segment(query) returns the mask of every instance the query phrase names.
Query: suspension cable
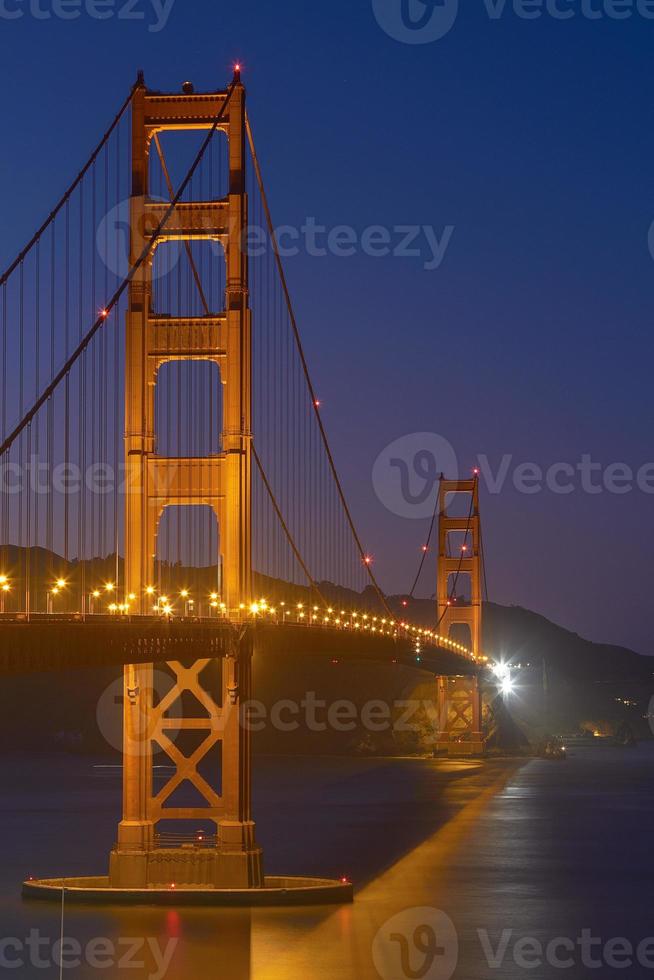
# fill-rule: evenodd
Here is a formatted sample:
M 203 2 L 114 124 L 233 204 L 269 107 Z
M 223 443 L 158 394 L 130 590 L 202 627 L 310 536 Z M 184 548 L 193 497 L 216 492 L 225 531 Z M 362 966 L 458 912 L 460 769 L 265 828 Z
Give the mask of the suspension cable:
M 309 582 L 325 606 L 326 607 L 327 603 L 318 585 L 311 574 L 300 552 L 286 523 L 271 486 L 268 480 L 262 464 L 253 442 L 252 441 L 251 446 L 252 455 L 279 521 L 291 547 Z
M 136 90 L 142 82 L 142 77 L 140 74 L 110 126 L 93 152 L 86 164 L 46 219 L 24 248 L 0 278 L 0 287 L 7 281 L 15 270 L 23 261 L 32 248 L 44 233 L 70 198 L 96 160 L 121 120 L 125 112 L 130 105 Z
M 408 594 L 408 598 L 413 598 L 420 578 L 429 549 L 430 544 L 435 526 L 439 503 L 439 495 L 437 494 L 426 543 L 423 547 L 423 551 L 416 575 L 410 592 Z
M 193 255 L 189 240 L 185 238 L 184 243 L 186 252 L 201 302 L 207 316 L 211 313 L 204 291 L 201 280 Z M 168 191 L 169 199 L 172 200 L 174 196 L 174 191 L 171 179 L 159 137 L 156 132 L 153 138 Z
M 331 471 L 344 512 L 363 565 L 366 569 L 372 585 L 386 612 L 393 618 L 393 614 L 386 597 L 378 583 L 367 558 L 353 520 L 336 467 L 319 410 L 319 404 L 309 371 L 278 246 L 276 233 L 273 224 L 258 157 L 256 152 L 250 120 L 246 112 L 246 131 L 269 233 L 294 337 L 313 408 Z
M 16 439 L 31 421 L 69 372 L 98 331 L 107 321 L 109 315 L 120 299 L 140 268 L 149 256 L 159 236 L 164 229 L 192 179 L 227 110 L 234 90 L 238 83 L 236 77 L 228 88 L 225 100 L 210 130 L 177 193 L 141 253 L 123 281 L 87 333 L 82 338 L 61 369 L 44 390 L 26 414 L 0 446 L 0 456 L 4 455 L 11 447 Z
M 487 604 L 489 601 L 488 586 L 486 566 L 485 553 L 483 539 L 482 525 L 480 520 L 480 547 L 482 563 L 482 570 L 483 588 L 484 600 Z

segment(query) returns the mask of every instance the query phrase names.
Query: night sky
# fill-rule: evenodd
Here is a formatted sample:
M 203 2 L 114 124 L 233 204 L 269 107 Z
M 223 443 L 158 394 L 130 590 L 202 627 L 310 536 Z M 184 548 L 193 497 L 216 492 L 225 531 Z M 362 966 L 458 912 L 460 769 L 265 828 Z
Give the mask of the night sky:
M 650 654 L 653 493 L 642 491 L 588 493 L 581 474 L 558 476 L 573 492 L 519 493 L 512 480 L 520 463 L 578 465 L 586 455 L 603 467 L 591 477 L 599 488 L 610 464 L 627 463 L 634 471 L 653 461 L 651 397 L 653 260 L 647 242 L 654 215 L 653 22 L 640 16 L 525 20 L 508 3 L 501 18 L 491 19 L 482 0 L 466 0 L 451 31 L 431 44 L 403 44 L 382 31 L 369 0 L 223 2 L 219 0 L 177 0 L 164 27 L 157 32 L 152 0 L 137 0 L 133 8 L 144 20 L 118 19 L 124 0 L 102 5 L 107 20 L 46 18 L 52 0 L 3 0 L 0 10 L 22 9 L 24 17 L 0 20 L 2 87 L 0 265 L 7 265 L 82 165 L 142 67 L 150 87 L 174 91 L 189 77 L 199 90 L 226 86 L 234 59 L 243 60 L 249 107 L 276 224 L 303 226 L 309 217 L 326 226 L 387 227 L 414 225 L 453 230 L 439 268 L 425 269 L 433 254 L 420 234 L 421 256 L 298 256 L 287 259 L 287 271 L 326 424 L 357 522 L 383 587 L 396 593 L 410 588 L 430 520 L 401 518 L 384 507 L 372 484 L 373 463 L 388 444 L 411 433 L 436 433 L 452 445 L 464 475 L 483 453 L 495 474 L 505 454 L 511 457 L 505 484 L 498 494 L 482 482 L 482 509 L 491 600 L 529 607 L 592 639 L 625 644 Z M 433 593 L 433 568 L 426 569 L 419 593 Z

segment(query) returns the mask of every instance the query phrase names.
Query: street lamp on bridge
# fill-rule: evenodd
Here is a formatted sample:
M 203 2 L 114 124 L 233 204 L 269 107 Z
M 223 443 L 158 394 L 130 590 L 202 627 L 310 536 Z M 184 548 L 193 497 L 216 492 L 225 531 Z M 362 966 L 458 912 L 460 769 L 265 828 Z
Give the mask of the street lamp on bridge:
M 5 610 L 5 600 L 8 594 L 11 590 L 11 586 L 7 575 L 2 574 L 0 577 L 0 613 L 4 614 Z
M 67 585 L 67 581 L 60 577 L 47 595 L 47 613 L 51 616 L 54 612 L 54 600 L 60 595 Z

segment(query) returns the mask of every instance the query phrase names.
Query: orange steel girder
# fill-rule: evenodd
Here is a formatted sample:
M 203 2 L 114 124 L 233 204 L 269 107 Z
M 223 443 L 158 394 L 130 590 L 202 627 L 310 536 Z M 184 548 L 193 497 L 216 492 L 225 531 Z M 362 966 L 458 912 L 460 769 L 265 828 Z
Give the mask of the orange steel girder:
M 164 508 L 175 505 L 207 505 L 213 509 L 219 524 L 224 573 L 222 598 L 230 618 L 238 619 L 240 603 L 251 596 L 251 329 L 247 258 L 242 247 L 247 226 L 247 200 L 245 190 L 245 91 L 237 76 L 220 129 L 229 143 L 229 195 L 221 201 L 178 204 L 155 247 L 172 240 L 210 239 L 222 243 L 226 261 L 225 309 L 221 314 L 190 318 L 167 317 L 152 311 L 152 254 L 131 281 L 126 329 L 126 404 L 125 445 L 128 485 L 126 508 L 126 593 L 135 595 L 134 612 L 143 614 L 151 600 L 145 591 L 154 581 L 157 530 Z M 256 845 L 251 810 L 250 735 L 240 720 L 241 706 L 251 698 L 252 633 L 244 632 L 233 640 L 231 651 L 215 660 L 220 697 L 210 692 L 203 677 L 210 660 L 172 661 L 165 667 L 172 686 L 157 703 L 153 664 L 127 666 L 124 680 L 123 815 L 110 865 L 111 886 L 124 889 L 169 884 L 247 888 L 263 885 L 261 850 Z M 154 397 L 158 370 L 167 360 L 214 360 L 220 364 L 224 392 L 222 453 L 208 459 L 169 459 L 156 455 Z M 227 101 L 228 93 L 168 95 L 149 93 L 142 83 L 135 90 L 132 109 L 131 263 L 139 257 L 147 230 L 157 228 L 166 206 L 149 200 L 149 150 L 154 134 L 167 130 L 211 129 Z M 199 822 L 211 820 L 217 828 L 216 846 L 162 847 L 155 831 L 159 820 L 183 821 L 191 840 Z M 156 792 L 153 783 L 153 746 L 163 749 L 176 771 Z M 207 779 L 198 769 L 218 744 L 222 750 L 221 779 Z M 172 796 L 182 784 L 191 784 L 197 806 L 171 806 Z M 188 731 L 205 738 L 187 755 L 174 741 Z M 183 705 L 193 700 L 193 716 Z
M 476 477 L 468 480 L 440 480 L 438 507 L 438 529 L 437 604 L 440 633 L 450 637 L 456 624 L 466 624 L 470 631 L 471 647 L 475 656 L 481 656 L 482 607 L 481 584 L 482 579 L 479 498 L 479 481 Z M 479 754 L 483 752 L 484 742 L 482 731 L 482 700 L 477 677 L 443 676 L 438 678 L 438 709 L 440 730 L 437 741 L 437 750 L 458 754 Z M 469 576 L 471 587 L 470 604 L 462 604 L 449 595 L 448 585 L 450 576 L 458 573 Z M 471 498 L 468 516 L 448 517 L 448 502 L 453 494 L 461 494 Z M 449 554 L 448 542 L 451 532 L 467 533 L 465 541 L 466 551 L 456 555 Z

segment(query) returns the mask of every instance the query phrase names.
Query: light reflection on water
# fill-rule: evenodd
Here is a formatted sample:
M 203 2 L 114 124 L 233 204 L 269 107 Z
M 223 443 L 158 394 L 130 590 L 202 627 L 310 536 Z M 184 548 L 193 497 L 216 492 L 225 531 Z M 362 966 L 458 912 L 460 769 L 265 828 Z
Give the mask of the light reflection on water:
M 654 932 L 649 914 L 653 861 L 648 840 L 654 796 L 651 746 L 630 751 L 610 748 L 578 750 L 567 762 L 531 761 L 519 769 L 496 763 L 379 760 L 263 758 L 257 761 L 255 778 L 258 831 L 269 873 L 347 875 L 358 885 L 355 905 L 338 908 L 236 910 L 216 909 L 67 909 L 65 932 L 85 947 L 94 937 L 151 939 L 164 951 L 169 940 L 178 940 L 166 977 L 287 980 L 379 977 L 372 955 L 373 939 L 386 920 L 407 908 L 424 905 L 447 912 L 459 935 L 459 964 L 454 976 L 472 979 L 561 976 L 561 970 L 526 972 L 508 960 L 499 971 L 488 970 L 476 932 L 485 928 L 495 938 L 507 927 L 522 937 L 576 936 L 586 926 L 607 939 L 624 935 L 638 941 Z M 59 908 L 22 902 L 19 895 L 22 877 L 102 873 L 114 836 L 120 797 L 120 771 L 92 769 L 99 761 L 63 756 L 48 758 L 4 757 L 4 791 L 0 808 L 0 916 L 3 937 L 26 937 L 33 928 L 53 942 L 59 937 Z M 155 976 L 156 961 L 148 955 L 144 969 L 100 970 L 84 965 L 64 972 L 71 977 Z M 29 978 L 58 974 L 27 964 L 14 975 Z M 634 967 L 628 979 L 642 975 Z

